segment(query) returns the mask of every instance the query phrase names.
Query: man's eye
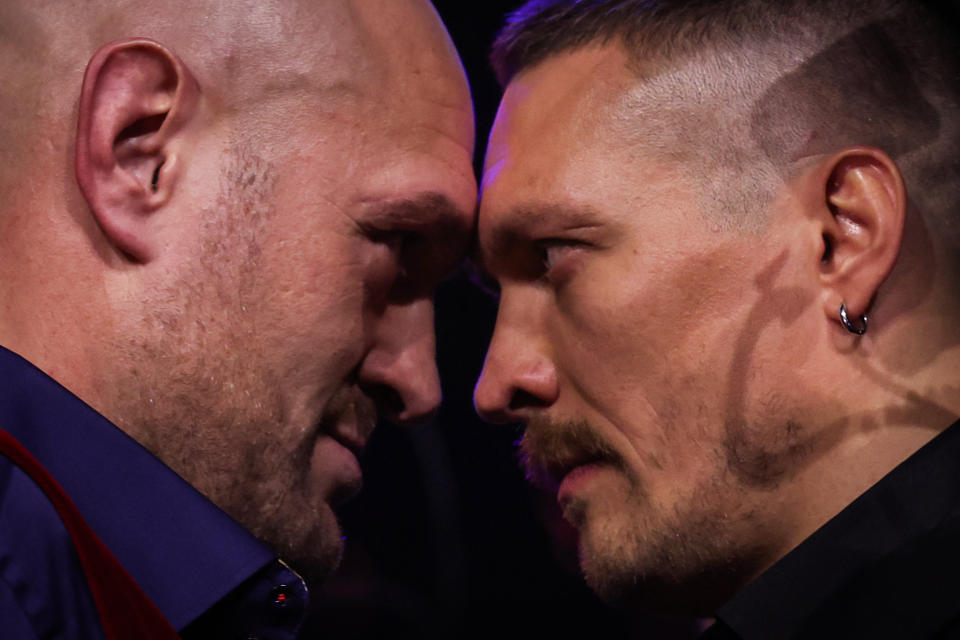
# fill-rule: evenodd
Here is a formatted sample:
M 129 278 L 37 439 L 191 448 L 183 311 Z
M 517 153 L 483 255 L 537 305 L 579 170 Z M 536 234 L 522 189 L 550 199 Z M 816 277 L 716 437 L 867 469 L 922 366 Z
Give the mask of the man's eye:
M 565 240 L 555 239 L 547 239 L 539 241 L 535 244 L 535 249 L 544 272 L 548 272 L 557 267 L 567 252 L 574 248 L 575 244 Z
M 421 243 L 422 238 L 417 232 L 409 230 L 377 230 L 369 233 L 369 238 L 374 242 L 387 250 L 391 260 L 405 276 L 408 264 L 415 256 Z
M 369 248 L 367 266 L 367 275 L 370 285 L 381 291 L 386 292 L 395 287 L 397 283 L 406 279 L 405 253 L 407 252 L 408 232 L 401 230 L 368 228 L 363 231 Z
M 391 253 L 398 257 L 402 255 L 405 246 L 408 240 L 409 232 L 401 230 L 378 230 L 369 234 L 373 241 L 382 245 L 389 249 Z

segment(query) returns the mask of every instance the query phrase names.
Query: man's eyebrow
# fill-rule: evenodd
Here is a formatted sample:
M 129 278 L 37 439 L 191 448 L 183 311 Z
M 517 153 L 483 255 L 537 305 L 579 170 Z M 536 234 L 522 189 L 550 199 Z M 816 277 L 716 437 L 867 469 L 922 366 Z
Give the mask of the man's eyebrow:
M 481 247 L 485 251 L 497 256 L 507 252 L 511 246 L 521 239 L 525 238 L 541 229 L 546 233 L 557 233 L 600 226 L 601 217 L 598 211 L 589 205 L 571 205 L 559 203 L 521 203 L 499 216 L 496 225 L 492 228 L 488 239 L 489 245 Z
M 450 198 L 440 192 L 427 192 L 416 196 L 391 199 L 385 198 L 366 203 L 363 226 L 374 232 L 410 232 L 413 236 L 407 256 L 408 267 L 422 273 L 432 272 L 440 275 L 440 279 L 451 276 L 475 244 L 476 224 L 476 211 L 466 212 Z
M 472 232 L 475 216 L 470 212 L 466 212 L 443 193 L 429 192 L 409 198 L 388 199 L 369 203 L 369 216 L 374 223 L 381 221 L 402 227 L 407 226 L 412 229 L 429 226 L 441 232 L 453 231 L 460 234 Z M 472 221 L 467 225 L 467 220 Z

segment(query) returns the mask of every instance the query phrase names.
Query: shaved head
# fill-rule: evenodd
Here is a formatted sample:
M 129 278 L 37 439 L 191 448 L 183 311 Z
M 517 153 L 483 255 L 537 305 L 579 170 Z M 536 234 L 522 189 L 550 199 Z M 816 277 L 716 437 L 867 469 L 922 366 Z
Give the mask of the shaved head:
M 162 0 L 150 3 L 69 0 L 51 3 L 11 0 L 0 5 L 0 53 L 6 61 L 0 92 L 0 152 L 22 160 L 19 151 L 39 128 L 68 130 L 78 97 L 58 84 L 81 73 L 95 50 L 104 43 L 129 37 L 147 37 L 170 47 L 192 71 L 214 109 L 236 111 L 265 100 L 295 99 L 305 90 L 322 91 L 330 98 L 329 111 L 335 111 L 349 96 L 403 87 L 410 89 L 417 74 L 461 73 L 454 65 L 457 53 L 429 3 L 354 2 L 347 0 L 250 1 L 225 4 L 214 0 Z M 446 49 L 447 56 L 423 56 L 417 43 L 434 42 Z M 386 48 L 378 41 L 389 34 L 393 42 L 404 41 L 404 46 Z M 18 163 L 4 162 L 3 172 Z M 453 92 L 444 98 L 452 102 L 458 97 Z M 411 10 L 420 16 L 411 20 Z

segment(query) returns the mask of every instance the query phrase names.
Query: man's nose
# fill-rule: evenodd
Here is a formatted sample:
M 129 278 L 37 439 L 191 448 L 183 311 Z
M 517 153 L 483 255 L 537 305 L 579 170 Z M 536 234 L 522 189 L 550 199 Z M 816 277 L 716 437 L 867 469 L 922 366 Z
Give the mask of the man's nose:
M 360 385 L 376 402 L 381 416 L 398 423 L 414 423 L 426 421 L 434 414 L 441 401 L 441 389 L 435 358 L 434 312 L 432 300 L 422 298 L 401 304 L 389 305 L 377 321 L 373 337 L 373 346 L 362 363 L 359 374 Z
M 502 298 L 494 332 L 474 394 L 475 407 L 480 416 L 487 421 L 498 423 L 522 421 L 534 410 L 551 406 L 557 399 L 559 391 L 556 369 L 547 351 L 545 338 L 538 328 L 539 324 L 528 309 L 519 308 L 509 309 Z

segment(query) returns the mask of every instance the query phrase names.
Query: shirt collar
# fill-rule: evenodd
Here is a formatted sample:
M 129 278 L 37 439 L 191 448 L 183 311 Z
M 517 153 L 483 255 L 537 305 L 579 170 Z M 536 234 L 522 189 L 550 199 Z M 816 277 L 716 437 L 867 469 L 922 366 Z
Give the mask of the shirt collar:
M 960 511 L 960 465 L 955 464 L 960 457 L 960 420 L 920 449 L 750 584 L 719 610 L 717 617 L 743 638 L 789 638 L 855 575 L 903 546 L 928 534 L 944 521 L 956 517 Z
M 274 559 L 269 549 L 126 434 L 33 365 L 0 346 L 0 379 L 5 382 L 0 398 L 0 424 L 28 449 L 63 487 L 91 527 L 176 629 L 181 629 Z

